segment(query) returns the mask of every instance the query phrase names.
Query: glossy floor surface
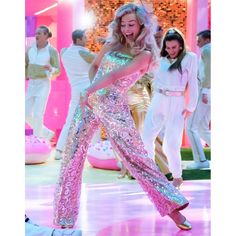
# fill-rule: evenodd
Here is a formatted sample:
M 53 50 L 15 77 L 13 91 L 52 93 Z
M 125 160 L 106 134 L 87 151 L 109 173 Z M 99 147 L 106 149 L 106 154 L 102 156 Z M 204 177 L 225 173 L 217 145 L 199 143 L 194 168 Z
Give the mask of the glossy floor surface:
M 191 222 L 193 227 L 191 231 L 180 231 L 168 217 L 161 217 L 135 180 L 123 179 L 117 179 L 118 171 L 109 171 L 91 168 L 87 162 L 84 172 L 83 179 L 80 213 L 75 227 L 81 229 L 84 236 L 194 236 L 210 236 L 210 180 L 185 181 L 181 191 L 187 198 L 190 202 L 190 206 L 182 212 Z M 40 225 L 52 227 L 52 207 L 53 195 L 58 173 L 60 166 L 60 161 L 53 160 L 54 151 L 46 163 L 39 165 L 26 165 L 26 213 L 33 221 Z

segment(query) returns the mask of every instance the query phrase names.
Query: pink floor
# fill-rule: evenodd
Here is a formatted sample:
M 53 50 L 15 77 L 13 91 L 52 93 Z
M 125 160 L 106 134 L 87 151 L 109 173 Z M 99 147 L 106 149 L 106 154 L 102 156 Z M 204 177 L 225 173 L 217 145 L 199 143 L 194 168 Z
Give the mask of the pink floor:
M 81 202 L 80 213 L 76 224 L 76 228 L 80 228 L 83 232 L 82 236 L 194 236 L 210 236 L 210 180 L 192 181 L 185 181 L 181 191 L 187 198 L 190 202 L 190 206 L 183 212 L 191 222 L 193 227 L 191 231 L 180 231 L 171 220 L 167 217 L 162 218 L 155 210 L 153 206 L 145 194 L 135 181 L 127 183 L 87 184 L 83 184 Z M 52 202 L 54 189 L 54 185 L 36 185 L 31 186 L 27 185 L 26 190 L 26 212 L 30 217 L 34 221 L 38 224 L 51 227 L 52 226 Z

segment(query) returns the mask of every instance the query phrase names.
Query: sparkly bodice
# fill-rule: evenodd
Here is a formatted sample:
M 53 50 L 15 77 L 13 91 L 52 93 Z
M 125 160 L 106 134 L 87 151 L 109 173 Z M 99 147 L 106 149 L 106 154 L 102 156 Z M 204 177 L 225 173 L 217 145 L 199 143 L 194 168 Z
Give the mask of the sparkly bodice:
M 96 75 L 94 81 L 108 73 L 121 67 L 127 65 L 133 60 L 133 56 L 120 52 L 109 52 L 104 55 Z M 107 89 L 117 90 L 121 93 L 125 92 L 139 79 L 141 75 L 141 71 L 138 71 L 130 75 L 117 79 L 114 84 L 110 85 Z

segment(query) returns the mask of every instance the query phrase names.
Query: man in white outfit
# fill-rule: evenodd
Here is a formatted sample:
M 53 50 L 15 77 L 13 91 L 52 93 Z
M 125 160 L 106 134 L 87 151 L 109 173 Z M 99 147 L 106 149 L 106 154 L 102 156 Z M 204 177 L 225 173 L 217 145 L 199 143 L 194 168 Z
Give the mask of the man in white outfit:
M 205 156 L 203 146 L 201 142 L 201 139 L 205 141 L 209 147 L 211 143 L 210 121 L 211 119 L 211 67 L 211 30 L 205 30 L 197 33 L 197 43 L 200 48 L 201 52 L 201 56 L 200 60 L 198 78 L 199 76 L 199 97 L 197 107 L 193 114 L 188 118 L 187 123 L 186 130 L 187 128 L 187 134 L 191 144 L 193 155 L 194 162 L 188 165 L 186 169 L 194 169 L 209 168 L 209 163 Z
M 67 48 L 63 48 L 61 52 L 61 59 L 67 75 L 71 88 L 71 99 L 67 116 L 66 121 L 61 132 L 56 146 L 56 150 L 55 159 L 59 161 L 62 157 L 62 152 L 63 152 L 71 122 L 73 118 L 75 110 L 79 102 L 80 94 L 83 90 L 89 86 L 90 84 L 88 73 L 90 65 L 95 57 L 95 54 L 91 53 L 85 46 L 87 41 L 85 31 L 79 30 L 74 30 L 72 36 L 73 44 Z
M 30 125 L 33 130 L 33 135 L 43 138 L 49 141 L 54 136 L 54 132 L 43 125 L 44 114 L 46 107 L 50 91 L 50 80 L 52 76 L 56 76 L 60 74 L 60 70 L 59 57 L 57 50 L 49 44 L 48 40 L 52 35 L 48 28 L 45 26 L 40 26 L 36 31 L 36 42 L 27 50 L 26 55 L 26 77 L 29 81 L 26 94 L 25 105 L 25 115 L 26 123 Z

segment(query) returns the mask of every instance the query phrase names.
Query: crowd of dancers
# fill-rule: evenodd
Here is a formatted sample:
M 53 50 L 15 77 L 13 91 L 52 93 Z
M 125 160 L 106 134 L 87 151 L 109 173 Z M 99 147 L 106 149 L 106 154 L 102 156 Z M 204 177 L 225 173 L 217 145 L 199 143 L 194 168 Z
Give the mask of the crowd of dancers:
M 55 160 L 61 160 L 61 167 L 54 197 L 54 224 L 64 228 L 71 228 L 75 226 L 79 208 L 79 199 L 81 191 L 82 173 L 88 147 L 94 135 L 102 125 L 110 142 L 121 167 L 120 179 L 128 173 L 139 183 L 161 215 L 170 217 L 179 228 L 185 230 L 190 230 L 192 226 L 180 211 L 186 208 L 190 202 L 178 191 L 183 183 L 180 151 L 182 142 L 183 131 L 185 127 L 193 152 L 194 162 L 186 168 L 191 169 L 199 169 L 209 167 L 209 163 L 204 154 L 203 140 L 210 147 L 210 93 L 211 89 L 210 78 L 210 46 L 211 34 L 210 30 L 201 31 L 196 35 L 199 48 L 201 52 L 200 61 L 195 53 L 188 50 L 184 36 L 178 28 L 170 28 L 165 31 L 155 22 L 143 7 L 130 2 L 118 8 L 112 21 L 109 26 L 109 35 L 104 41 L 104 45 L 97 55 L 86 48 L 86 31 L 78 29 L 72 33 L 72 44 L 68 47 L 61 50 L 60 55 L 57 50 L 50 45 L 48 40 L 51 36 L 50 30 L 45 26 L 39 26 L 36 32 L 36 42 L 26 51 L 26 70 L 29 81 L 26 96 L 26 121 L 32 128 L 35 136 L 50 140 L 55 133 L 43 125 L 43 118 L 50 90 L 50 78 L 60 73 L 60 57 L 68 78 L 71 88 L 71 99 L 66 121 L 58 140 L 56 147 Z

